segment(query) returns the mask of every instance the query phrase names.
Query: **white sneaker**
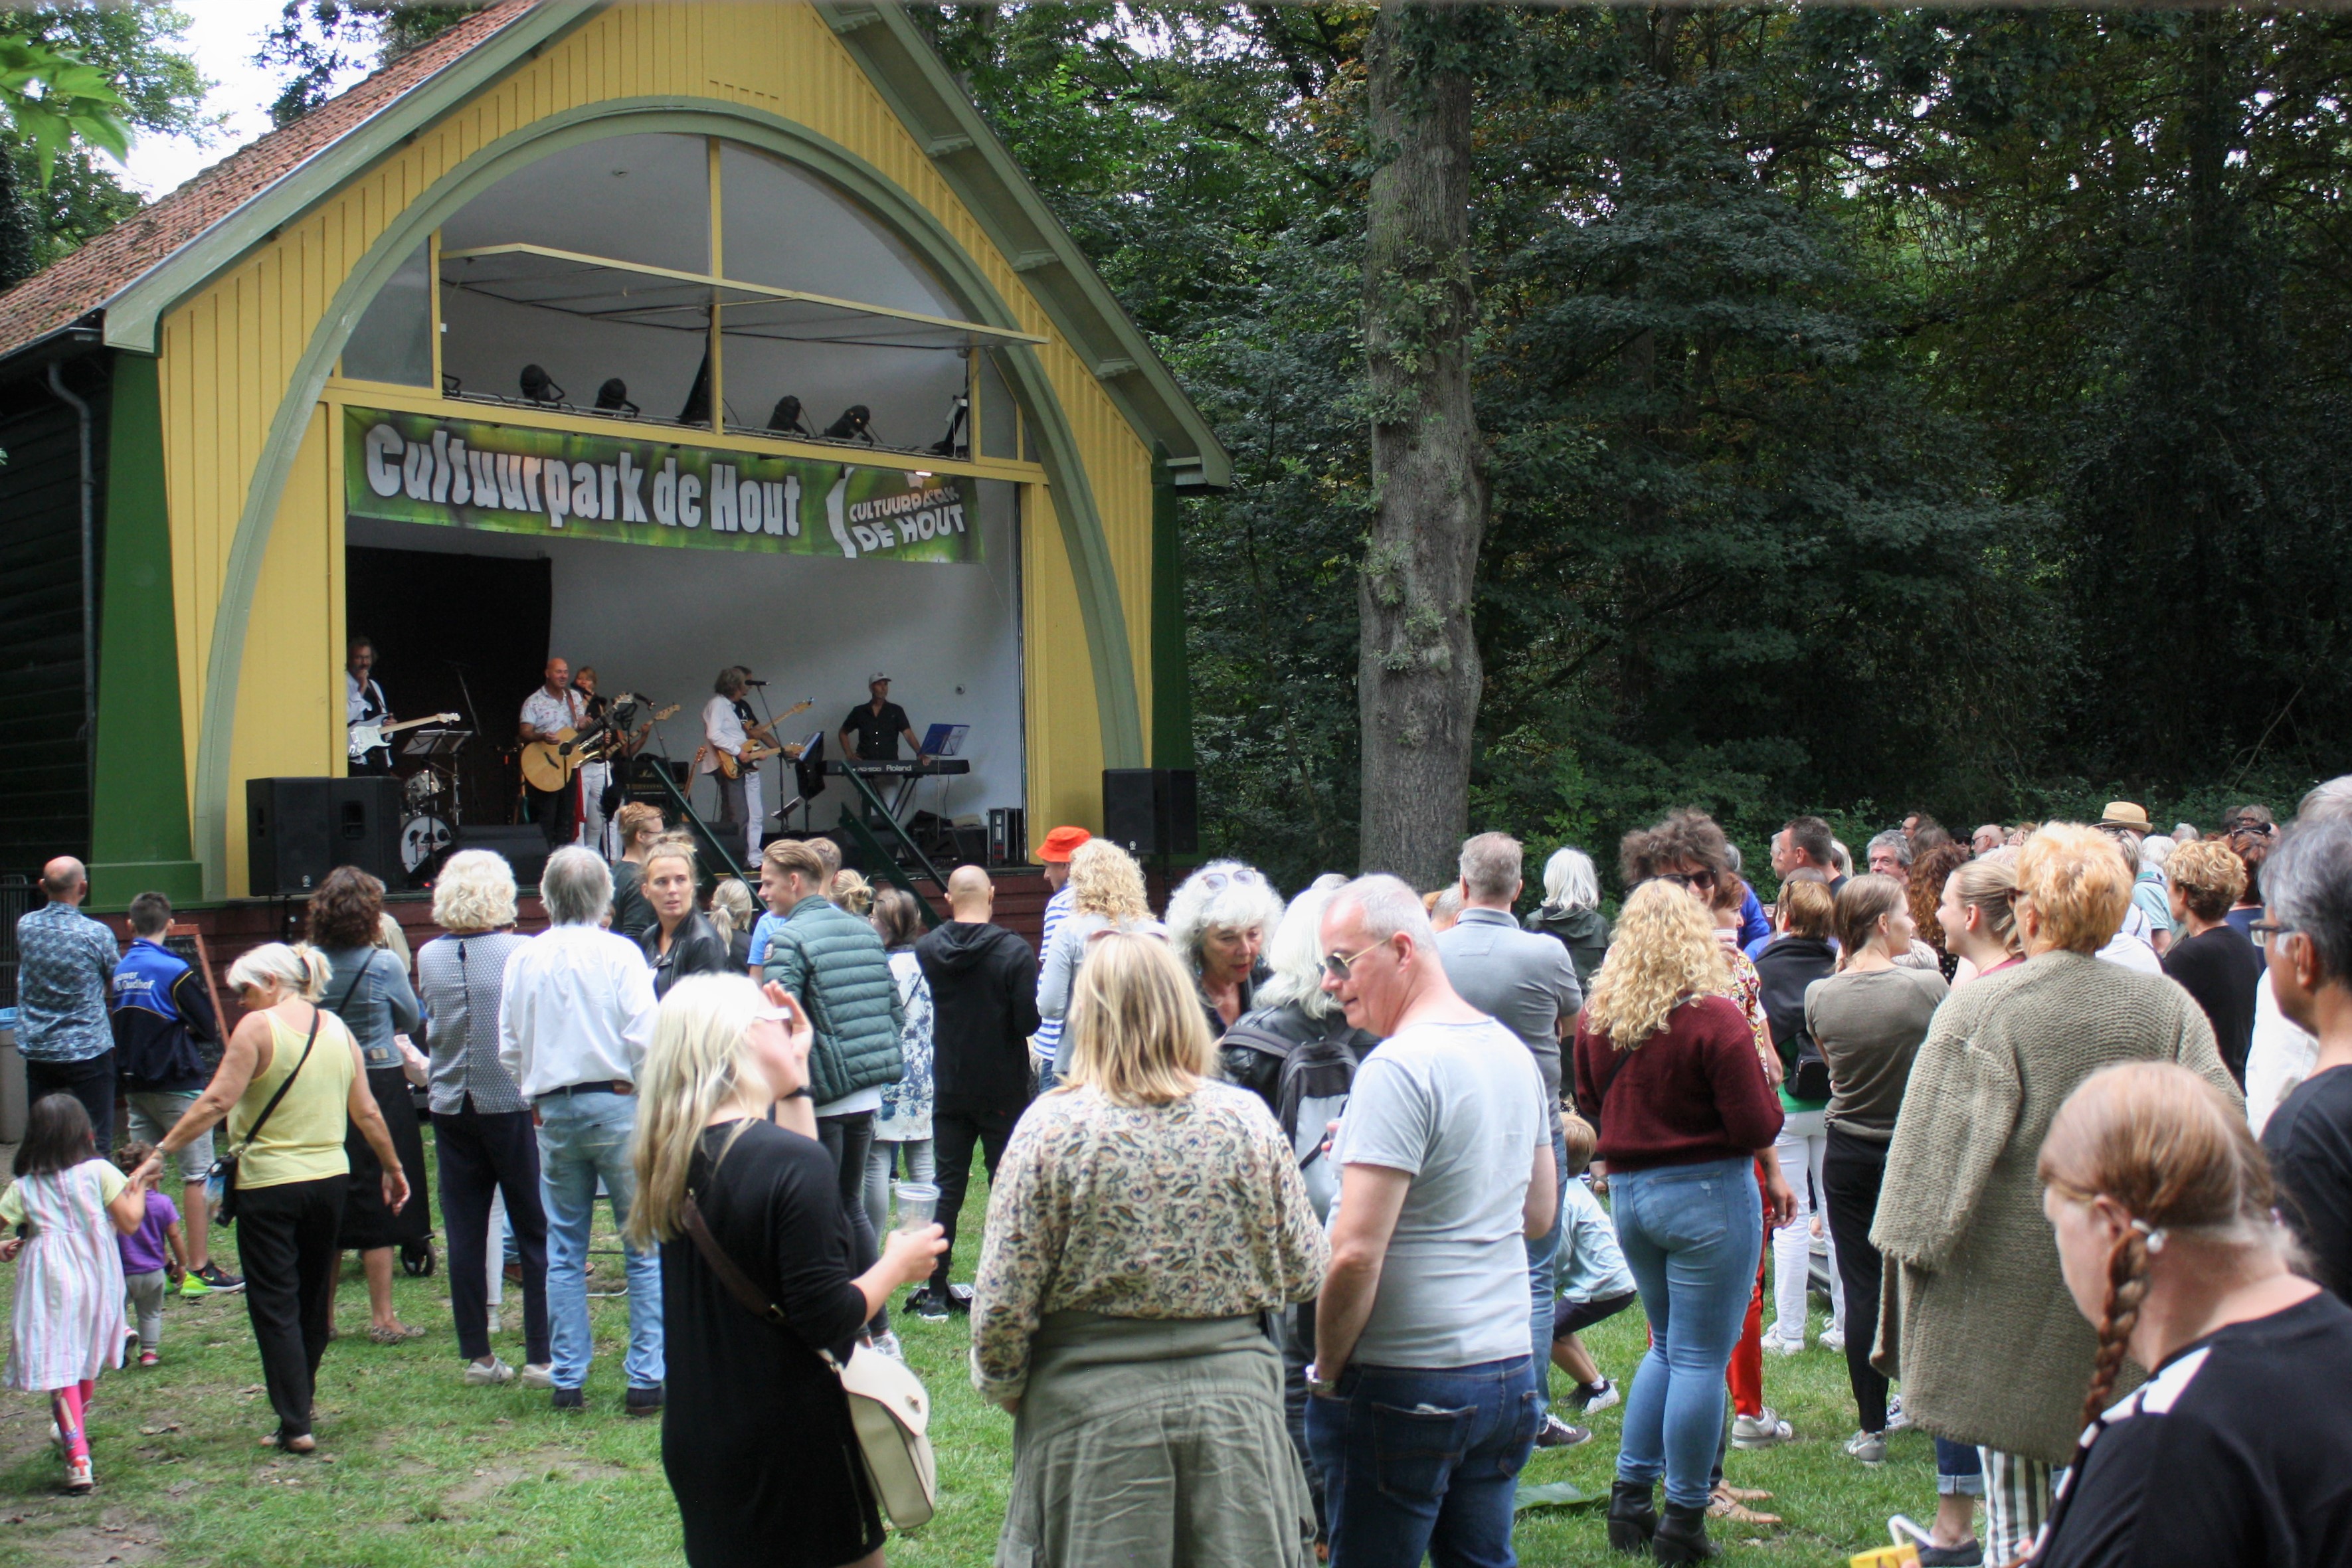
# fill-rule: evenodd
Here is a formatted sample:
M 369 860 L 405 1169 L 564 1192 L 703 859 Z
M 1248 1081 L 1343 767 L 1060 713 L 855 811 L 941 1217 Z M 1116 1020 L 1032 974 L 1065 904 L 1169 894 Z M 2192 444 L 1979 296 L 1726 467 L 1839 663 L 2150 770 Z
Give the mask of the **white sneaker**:
M 1843 1330 L 1833 1326 L 1824 1329 L 1819 1337 L 1819 1343 L 1822 1348 L 1836 1353 L 1843 1353 L 1846 1344 L 1846 1338 Z
M 521 1386 L 533 1389 L 551 1389 L 554 1387 L 551 1363 L 527 1364 L 520 1369 L 520 1381 Z
M 1801 1354 L 1805 1346 L 1801 1333 L 1793 1337 L 1783 1336 L 1776 1324 L 1764 1332 L 1761 1337 L 1761 1348 L 1765 1354 L 1781 1356 L 1791 1356 Z
M 1598 1385 L 1591 1385 L 1592 1390 L 1580 1407 L 1582 1413 L 1588 1416 L 1621 1404 L 1622 1394 L 1619 1387 L 1613 1381 L 1604 1378 Z
M 1904 1410 L 1901 1394 L 1897 1393 L 1890 1396 L 1888 1402 L 1888 1416 L 1886 1431 L 1893 1432 L 1911 1429 L 1911 1421 Z
M 1780 1418 L 1771 1407 L 1766 1406 L 1757 1416 L 1737 1416 L 1734 1422 L 1731 1447 L 1746 1450 L 1768 1448 L 1792 1440 L 1794 1436 L 1792 1425 Z
M 467 1386 L 499 1386 L 513 1381 L 516 1376 L 515 1369 L 494 1355 L 487 1364 L 469 1360 L 464 1368 L 463 1382 Z
M 887 1332 L 874 1336 L 871 1341 L 872 1348 L 880 1354 L 897 1361 L 904 1362 L 903 1349 L 898 1335 L 893 1332 Z
M 1867 1466 L 1874 1467 L 1885 1462 L 1886 1448 L 1884 1435 L 1858 1431 L 1843 1444 L 1843 1453 Z

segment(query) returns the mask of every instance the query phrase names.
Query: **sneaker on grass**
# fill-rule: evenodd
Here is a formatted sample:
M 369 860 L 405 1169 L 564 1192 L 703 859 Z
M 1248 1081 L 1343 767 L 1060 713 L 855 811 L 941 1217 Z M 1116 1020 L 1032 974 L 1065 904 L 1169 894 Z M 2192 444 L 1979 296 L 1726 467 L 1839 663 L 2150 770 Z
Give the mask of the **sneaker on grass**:
M 1833 1325 L 1824 1329 L 1817 1341 L 1822 1348 L 1836 1353 L 1843 1353 L 1846 1343 L 1845 1335 L 1842 1329 Z
M 1793 1428 L 1790 1423 L 1779 1417 L 1773 1408 L 1765 1406 L 1756 1416 L 1738 1416 L 1734 1419 L 1731 1446 L 1747 1451 L 1768 1448 L 1794 1439 Z
M 1598 1385 L 1578 1385 L 1571 1395 L 1580 1412 L 1589 1415 L 1614 1406 L 1622 1401 L 1620 1388 L 1611 1380 L 1603 1378 Z
M 488 1362 L 468 1361 L 464 1368 L 463 1382 L 467 1386 L 499 1386 L 512 1381 L 516 1375 L 514 1369 L 494 1354 Z
M 1874 1467 L 1884 1462 L 1886 1456 L 1885 1434 L 1858 1431 L 1843 1444 L 1843 1451 L 1847 1457 L 1853 1458 L 1867 1466 Z
M 243 1279 L 222 1269 L 216 1261 L 210 1261 L 202 1268 L 189 1271 L 183 1281 L 180 1293 L 184 1297 L 198 1297 L 214 1291 L 231 1292 L 242 1291 L 246 1286 Z
M 519 1380 L 521 1386 L 532 1389 L 551 1389 L 553 1385 L 551 1363 L 527 1364 L 520 1370 Z
M 1555 1414 L 1547 1414 L 1544 1426 L 1535 1439 L 1536 1447 L 1542 1448 L 1563 1448 L 1576 1447 L 1589 1441 L 1593 1435 L 1589 1428 L 1566 1422 Z

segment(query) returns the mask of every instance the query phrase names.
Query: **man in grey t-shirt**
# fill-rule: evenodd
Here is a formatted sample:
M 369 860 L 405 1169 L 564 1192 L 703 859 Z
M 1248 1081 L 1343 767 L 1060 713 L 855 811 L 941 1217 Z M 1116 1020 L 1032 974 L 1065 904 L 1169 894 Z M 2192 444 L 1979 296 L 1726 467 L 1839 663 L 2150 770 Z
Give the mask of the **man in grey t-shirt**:
M 1533 1056 L 1543 1081 L 1545 1113 L 1555 1152 L 1555 1178 L 1563 1186 L 1567 1178 L 1565 1146 L 1556 1111 L 1561 1098 L 1561 1045 L 1583 1004 L 1581 987 L 1565 945 L 1552 937 L 1521 929 L 1511 911 L 1523 888 L 1523 846 L 1510 835 L 1491 831 L 1465 841 L 1459 857 L 1461 911 L 1456 925 L 1438 934 L 1435 944 L 1448 981 L 1464 1000 L 1507 1028 Z M 1562 1231 L 1557 1213 L 1544 1235 L 1525 1243 L 1530 1312 L 1529 1336 L 1538 1390 L 1548 1405 L 1556 1264 Z M 1557 1446 L 1583 1440 L 1580 1432 L 1547 1414 L 1545 1442 Z
M 1524 1240 L 1557 1224 L 1558 1189 L 1541 1080 L 1521 1042 L 1451 988 L 1418 894 L 1392 876 L 1360 877 L 1335 894 L 1320 924 L 1328 990 L 1343 1005 L 1349 1022 L 1384 1038 L 1360 1070 L 1332 1149 L 1342 1184 L 1329 1219 L 1332 1258 L 1317 1310 L 1317 1364 L 1308 1369 L 1307 1446 L 1324 1479 L 1333 1566 L 1419 1563 L 1433 1539 L 1446 1543 L 1443 1560 L 1515 1564 L 1510 1542 L 1516 1476 L 1530 1451 L 1540 1417 L 1530 1366 Z

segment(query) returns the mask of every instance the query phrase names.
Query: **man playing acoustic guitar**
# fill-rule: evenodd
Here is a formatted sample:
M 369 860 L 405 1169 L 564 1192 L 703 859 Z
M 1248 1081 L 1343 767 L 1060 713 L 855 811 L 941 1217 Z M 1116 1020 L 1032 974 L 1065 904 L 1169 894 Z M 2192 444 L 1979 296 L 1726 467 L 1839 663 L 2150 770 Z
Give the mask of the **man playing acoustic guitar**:
M 525 745 L 541 740 L 557 741 L 577 733 L 584 718 L 582 695 L 571 688 L 571 671 L 567 659 L 551 656 L 545 667 L 542 687 L 536 689 L 521 706 L 520 737 Z M 565 779 L 560 789 L 542 789 L 525 779 L 524 785 L 533 821 L 540 825 L 550 850 L 570 843 L 576 831 L 577 774 Z
M 779 720 L 760 723 L 747 698 L 750 673 L 746 667 L 734 664 L 720 671 L 714 684 L 714 695 L 702 713 L 706 743 L 700 752 L 699 772 L 716 776 L 718 808 L 712 828 L 715 838 L 747 868 L 757 862 L 765 813 L 758 763 L 773 755 L 798 756 L 799 746 L 769 744 L 762 732 Z

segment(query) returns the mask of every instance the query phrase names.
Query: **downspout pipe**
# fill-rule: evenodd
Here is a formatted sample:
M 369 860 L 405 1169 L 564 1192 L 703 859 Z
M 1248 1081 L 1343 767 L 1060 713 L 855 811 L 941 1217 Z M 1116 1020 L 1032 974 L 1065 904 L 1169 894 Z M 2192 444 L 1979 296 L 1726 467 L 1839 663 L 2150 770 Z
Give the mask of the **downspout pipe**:
M 65 386 L 59 363 L 52 361 L 47 370 L 47 385 L 57 397 L 75 411 L 79 423 L 79 517 L 83 703 L 86 795 L 94 800 L 97 651 L 95 552 L 95 485 L 93 454 L 93 419 L 89 404 Z

